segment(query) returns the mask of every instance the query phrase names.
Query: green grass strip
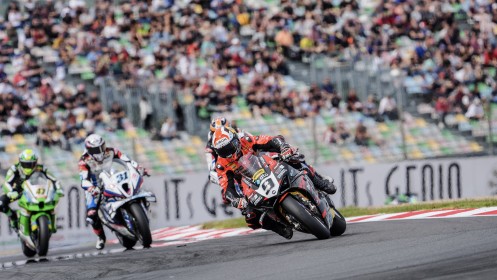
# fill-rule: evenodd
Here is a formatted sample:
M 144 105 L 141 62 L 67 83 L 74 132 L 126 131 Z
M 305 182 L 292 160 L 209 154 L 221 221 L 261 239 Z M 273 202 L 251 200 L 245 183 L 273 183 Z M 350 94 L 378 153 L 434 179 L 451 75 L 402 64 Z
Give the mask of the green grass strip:
M 366 215 L 395 213 L 421 210 L 440 209 L 456 209 L 477 208 L 497 206 L 497 197 L 491 197 L 487 198 L 472 199 L 450 200 L 445 200 L 433 202 L 421 202 L 413 204 L 396 205 L 379 207 L 347 207 L 338 209 L 346 217 L 353 217 Z M 218 229 L 231 228 L 246 227 L 245 219 L 243 218 L 237 218 L 220 221 L 216 221 L 208 222 L 203 224 L 203 229 Z

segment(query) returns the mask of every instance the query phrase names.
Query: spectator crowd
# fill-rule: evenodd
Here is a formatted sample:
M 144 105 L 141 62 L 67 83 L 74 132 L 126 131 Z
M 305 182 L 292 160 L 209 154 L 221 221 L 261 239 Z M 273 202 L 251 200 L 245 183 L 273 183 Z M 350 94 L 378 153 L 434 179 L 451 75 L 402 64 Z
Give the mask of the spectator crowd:
M 451 112 L 463 112 L 470 118 L 482 119 L 481 100 L 485 98 L 497 101 L 496 69 L 497 65 L 497 4 L 486 0 L 392 0 L 378 1 L 336 0 L 279 0 L 276 6 L 268 1 L 217 0 L 149 1 L 128 0 L 118 1 L 96 0 L 90 5 L 81 0 L 60 1 L 52 0 L 42 1 L 24 0 L 19 2 L 10 2 L 0 23 L 0 127 L 2 134 L 37 133 L 39 142 L 49 145 L 81 140 L 87 134 L 100 126 L 111 130 L 129 127 L 124 108 L 116 102 L 109 108 L 104 108 L 97 92 L 88 93 L 83 83 L 72 87 L 67 81 L 71 73 L 85 73 L 96 82 L 110 76 L 126 86 L 149 85 L 151 81 L 163 79 L 183 92 L 192 92 L 199 117 L 209 118 L 211 113 L 237 110 L 239 103 L 245 103 L 255 117 L 278 113 L 290 118 L 307 117 L 325 110 L 335 113 L 358 111 L 379 121 L 399 119 L 395 99 L 385 94 L 378 103 L 374 94 L 361 101 L 354 90 L 339 93 L 329 79 L 304 87 L 290 77 L 288 60 L 308 61 L 311 54 L 320 53 L 333 57 L 336 61 L 355 61 L 368 57 L 374 66 L 386 65 L 406 77 L 404 84 L 409 94 L 420 94 L 435 102 L 435 108 L 441 115 Z M 161 139 L 176 138 L 177 125 L 166 119 L 157 137 Z M 152 110 L 144 100 L 140 101 L 140 119 L 145 127 L 151 127 Z M 367 134 L 358 125 L 359 145 Z

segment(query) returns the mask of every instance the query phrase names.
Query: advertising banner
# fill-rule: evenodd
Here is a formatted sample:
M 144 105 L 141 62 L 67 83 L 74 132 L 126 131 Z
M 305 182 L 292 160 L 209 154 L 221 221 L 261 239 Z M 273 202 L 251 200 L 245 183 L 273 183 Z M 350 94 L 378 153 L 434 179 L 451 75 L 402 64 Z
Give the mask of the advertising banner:
M 469 198 L 497 195 L 497 157 L 472 157 L 470 158 L 453 158 L 434 160 L 404 161 L 395 163 L 377 164 L 335 165 L 318 166 L 317 170 L 334 178 L 338 191 L 333 197 L 338 207 L 349 206 L 383 206 L 388 196 L 397 192 L 403 194 L 409 193 L 417 195 L 418 201 L 428 201 L 444 199 Z

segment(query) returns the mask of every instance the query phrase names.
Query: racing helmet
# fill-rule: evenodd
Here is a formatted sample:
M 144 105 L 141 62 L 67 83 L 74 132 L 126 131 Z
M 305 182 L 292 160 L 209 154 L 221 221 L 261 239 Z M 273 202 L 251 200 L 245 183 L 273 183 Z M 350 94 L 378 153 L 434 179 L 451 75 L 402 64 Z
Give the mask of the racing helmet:
M 222 117 L 219 117 L 212 120 L 210 126 L 210 130 L 211 132 L 215 132 L 216 130 L 217 129 L 221 127 L 229 125 L 228 124 L 226 118 Z
M 90 134 L 85 140 L 85 147 L 87 152 L 92 158 L 98 162 L 102 162 L 103 161 L 106 148 L 106 145 L 104 140 L 100 135 L 96 134 Z
M 31 149 L 27 149 L 20 153 L 19 156 L 19 170 L 24 174 L 29 177 L 33 172 L 34 171 L 36 166 L 37 166 L 38 157 L 36 153 L 32 150 Z
M 239 138 L 236 132 L 232 129 L 224 126 L 217 129 L 214 133 L 212 139 L 212 145 L 216 153 L 219 157 L 228 159 L 237 160 L 241 153 L 241 143 Z

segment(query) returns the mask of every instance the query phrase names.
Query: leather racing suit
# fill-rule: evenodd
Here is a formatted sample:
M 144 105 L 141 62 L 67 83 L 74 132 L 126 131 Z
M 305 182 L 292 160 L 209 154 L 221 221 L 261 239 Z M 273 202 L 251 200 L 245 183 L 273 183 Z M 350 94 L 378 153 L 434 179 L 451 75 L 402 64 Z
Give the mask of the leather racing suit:
M 11 210 L 9 206 L 10 203 L 20 198 L 23 191 L 22 187 L 22 183 L 30 178 L 30 176 L 38 172 L 42 173 L 47 179 L 51 180 L 54 186 L 57 193 L 62 196 L 63 194 L 62 189 L 58 180 L 41 164 L 37 164 L 32 173 L 28 176 L 19 170 L 19 163 L 13 165 L 9 168 L 5 177 L 5 181 L 2 187 L 4 194 L 0 196 L 0 211 L 6 214 L 9 218 L 11 222 L 11 226 L 16 230 L 18 225 L 17 222 L 18 218 L 16 212 Z M 7 196 L 7 193 L 11 192 L 14 191 L 18 193 L 18 198 L 12 199 Z
M 219 183 L 222 189 L 222 196 L 226 203 L 230 203 L 234 207 L 242 209 L 244 207 L 240 204 L 243 198 L 243 194 L 237 193 L 236 184 L 242 185 L 241 182 L 242 176 L 236 171 L 239 167 L 238 161 L 219 157 L 217 160 L 216 168 L 219 178 Z M 255 136 L 251 135 L 239 135 L 242 155 L 258 151 L 281 153 L 283 149 L 288 148 L 289 144 L 285 142 L 283 136 L 277 136 L 275 137 L 264 135 Z M 249 206 L 243 211 L 248 227 L 253 229 L 262 228 L 271 230 L 287 238 L 288 230 L 281 224 L 268 217 L 262 216 L 262 213 L 253 209 Z M 323 184 L 322 179 L 311 166 L 307 166 L 309 178 L 314 182 L 317 188 Z M 291 165 L 299 169 L 300 166 Z
M 100 203 L 99 197 L 100 198 L 99 192 L 93 192 L 93 188 L 100 188 L 99 181 L 99 174 L 111 166 L 113 159 L 119 159 L 125 162 L 131 162 L 132 166 L 139 170 L 142 168 L 134 161 L 130 159 L 117 148 L 107 147 L 102 162 L 98 162 L 86 152 L 82 155 L 79 161 L 79 169 L 81 182 L 81 186 L 85 191 L 85 195 L 87 214 L 87 222 L 92 225 L 93 230 L 96 235 L 105 240 L 105 234 L 97 211 Z

